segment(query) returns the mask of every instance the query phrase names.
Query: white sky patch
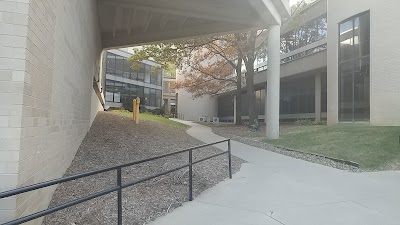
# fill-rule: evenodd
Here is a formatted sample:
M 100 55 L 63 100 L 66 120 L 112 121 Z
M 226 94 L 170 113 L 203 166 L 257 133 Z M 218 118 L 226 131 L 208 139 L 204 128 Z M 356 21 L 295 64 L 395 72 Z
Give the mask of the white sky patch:
M 301 0 L 290 0 L 290 4 L 291 6 L 295 4 Z

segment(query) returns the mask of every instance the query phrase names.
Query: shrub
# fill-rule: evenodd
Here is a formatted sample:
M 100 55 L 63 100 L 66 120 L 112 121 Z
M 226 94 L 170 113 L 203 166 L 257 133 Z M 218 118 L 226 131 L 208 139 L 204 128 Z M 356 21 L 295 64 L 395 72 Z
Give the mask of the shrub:
M 165 110 L 161 108 L 157 108 L 157 109 L 150 110 L 151 113 L 155 115 L 165 115 Z
M 153 109 L 149 109 L 142 105 L 140 105 L 139 109 L 140 113 L 147 113 L 155 115 L 158 115 L 165 116 L 165 110 L 161 108 L 159 109 L 160 108 Z
M 124 109 L 129 111 L 132 112 L 133 110 L 133 103 L 131 98 L 130 102 L 128 99 L 128 101 L 124 101 L 122 104 L 122 105 Z
M 145 107 L 146 106 L 141 105 L 139 107 L 139 112 L 142 113 L 146 113 L 150 111 Z
M 297 119 L 294 123 L 294 124 L 299 125 L 307 126 L 318 125 L 325 125 L 326 123 L 326 121 L 323 121 L 317 122 L 311 119 Z

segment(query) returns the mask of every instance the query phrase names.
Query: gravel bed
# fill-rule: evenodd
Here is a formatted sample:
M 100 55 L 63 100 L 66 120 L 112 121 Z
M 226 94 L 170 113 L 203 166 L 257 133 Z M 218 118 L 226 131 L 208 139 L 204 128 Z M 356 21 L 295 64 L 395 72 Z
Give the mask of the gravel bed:
M 66 176 L 122 164 L 163 154 L 203 144 L 202 142 L 186 134 L 186 128 L 173 126 L 153 121 L 141 120 L 139 124 L 135 125 L 130 118 L 113 114 L 109 112 L 99 112 L 90 130 L 83 141 L 71 165 L 66 172 Z M 183 169 L 128 188 L 123 190 L 123 224 L 136 225 L 143 225 L 169 212 L 178 207 L 188 200 L 188 169 Z M 72 225 L 87 225 L 91 224 L 100 225 L 108 225 L 117 224 L 117 196 L 115 192 L 60 211 L 46 217 L 43 224 Z M 94 176 L 80 179 L 59 185 L 54 194 L 50 205 L 53 206 L 109 188 L 116 186 L 116 172 L 112 171 Z M 194 198 L 203 191 L 213 186 L 228 177 L 228 163 L 227 156 L 223 155 L 203 162 L 193 166 Z M 126 183 L 188 163 L 188 152 L 177 155 L 129 167 L 122 170 L 122 182 Z M 197 160 L 222 151 L 213 147 L 207 147 L 193 152 L 193 160 Z M 238 171 L 244 161 L 233 156 L 232 164 L 234 172 Z
M 304 160 L 328 166 L 342 170 L 353 172 L 360 172 L 359 168 L 348 164 L 335 161 L 328 158 L 314 155 L 309 153 L 292 151 L 284 148 L 275 146 L 268 143 L 262 142 L 265 132 L 265 126 L 261 127 L 260 131 L 253 132 L 246 126 L 239 126 L 233 125 L 223 124 L 221 125 L 211 126 L 214 133 L 223 137 L 228 138 L 252 146 L 264 149 L 288 156 L 295 158 Z M 284 129 L 290 125 L 284 125 L 283 129 Z

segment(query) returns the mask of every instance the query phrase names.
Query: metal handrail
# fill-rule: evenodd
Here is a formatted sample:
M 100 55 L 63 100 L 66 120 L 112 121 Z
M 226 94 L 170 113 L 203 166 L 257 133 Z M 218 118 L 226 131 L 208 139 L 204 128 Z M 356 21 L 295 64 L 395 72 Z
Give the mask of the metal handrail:
M 229 178 L 232 179 L 231 147 L 230 139 L 202 145 L 166 154 L 129 163 L 107 168 L 84 173 L 79 174 L 62 178 L 55 179 L 28 186 L 15 189 L 3 192 L 0 193 L 0 199 L 31 191 L 66 182 L 90 176 L 115 170 L 117 170 L 117 186 L 80 198 L 62 204 L 54 207 L 7 222 L 1 225 L 16 225 L 24 223 L 47 215 L 58 211 L 81 203 L 107 194 L 117 191 L 118 197 L 117 199 L 118 203 L 118 225 L 122 225 L 122 189 L 153 179 L 184 168 L 189 167 L 189 201 L 193 201 L 193 172 L 192 166 L 203 161 L 226 154 L 228 154 L 228 166 Z M 122 168 L 131 166 L 167 157 L 185 152 L 189 152 L 189 163 L 151 176 L 145 177 L 135 181 L 126 184 L 122 184 Z M 228 142 L 228 150 L 193 162 L 192 151 L 198 149 L 218 144 L 224 142 Z

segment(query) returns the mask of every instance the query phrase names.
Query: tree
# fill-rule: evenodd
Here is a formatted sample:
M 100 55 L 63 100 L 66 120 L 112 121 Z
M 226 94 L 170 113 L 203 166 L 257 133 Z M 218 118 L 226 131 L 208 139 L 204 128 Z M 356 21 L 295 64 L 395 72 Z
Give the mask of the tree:
M 165 65 L 172 63 L 178 66 L 182 71 L 186 79 L 176 83 L 176 88 L 183 88 L 195 97 L 200 97 L 204 95 L 215 95 L 235 88 L 239 94 L 242 88 L 242 76 L 241 72 L 242 62 L 242 58 L 235 43 L 235 35 L 231 34 L 217 37 L 202 38 L 167 44 L 162 44 L 145 46 L 139 50 L 135 50 L 135 54 L 129 60 L 134 63 L 150 58 Z M 236 123 L 241 125 L 241 99 L 238 97 L 236 105 Z
M 236 44 L 237 48 L 242 56 L 246 68 L 246 72 L 245 76 L 246 80 L 247 96 L 249 107 L 249 125 L 253 125 L 258 118 L 258 113 L 256 110 L 256 98 L 254 90 L 254 63 L 257 58 L 265 58 L 267 53 L 268 35 L 267 36 L 268 29 L 263 29 L 261 30 L 253 30 L 246 32 L 235 34 Z M 292 6 L 292 15 L 296 15 L 288 19 L 282 23 L 282 26 L 288 29 L 298 26 L 298 21 L 302 21 L 307 13 L 302 13 L 307 6 L 304 0 L 300 0 L 296 5 Z
M 264 43 L 258 44 L 258 40 L 262 35 L 264 31 L 252 30 L 253 31 L 243 32 L 235 35 L 236 45 L 239 50 L 239 54 L 243 56 L 244 64 L 246 68 L 245 78 L 246 78 L 247 99 L 249 107 L 249 125 L 254 125 L 258 119 L 258 113 L 256 110 L 256 100 L 254 84 L 254 74 L 255 76 L 254 67 L 254 63 L 257 57 L 259 57 L 264 54 L 265 56 L 265 51 L 262 50 L 266 47 Z
M 187 64 L 187 67 L 183 68 L 186 75 L 186 81 L 177 84 L 178 88 L 184 88 L 196 97 L 208 94 L 213 95 L 223 92 L 230 89 L 235 83 L 237 92 L 236 122 L 241 123 L 241 104 L 242 74 L 241 70 L 243 61 L 246 68 L 245 76 L 247 93 L 247 99 L 249 106 L 249 125 L 253 125 L 258 119 L 258 113 L 256 110 L 256 98 L 254 90 L 254 63 L 257 58 L 265 58 L 267 53 L 266 49 L 268 40 L 267 35 L 267 29 L 255 30 L 233 34 L 224 35 L 219 37 L 201 38 L 183 42 L 145 46 L 143 49 L 135 53 L 131 58 L 131 62 L 140 61 L 148 58 L 152 58 L 159 62 L 163 63 L 170 62 L 180 66 Z M 292 7 L 292 13 L 298 15 L 304 15 L 299 12 L 308 6 L 303 0 Z M 282 26 L 297 26 L 296 22 L 301 20 L 289 19 L 283 22 Z M 235 78 L 232 75 L 234 70 L 236 74 Z

